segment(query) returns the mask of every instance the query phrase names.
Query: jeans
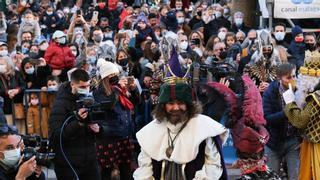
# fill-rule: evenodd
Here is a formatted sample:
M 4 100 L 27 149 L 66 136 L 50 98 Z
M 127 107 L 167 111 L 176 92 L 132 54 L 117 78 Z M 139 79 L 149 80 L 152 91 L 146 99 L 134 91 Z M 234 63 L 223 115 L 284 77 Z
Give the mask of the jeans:
M 300 150 L 300 143 L 297 137 L 293 137 L 289 139 L 288 139 L 277 147 L 280 147 L 276 150 L 270 149 L 267 145 L 265 148 L 265 155 L 267 158 L 267 165 L 278 174 L 280 173 L 280 164 L 283 160 L 283 158 L 286 162 L 288 179 L 291 180 L 298 180 L 299 172 L 300 160 L 299 156 Z

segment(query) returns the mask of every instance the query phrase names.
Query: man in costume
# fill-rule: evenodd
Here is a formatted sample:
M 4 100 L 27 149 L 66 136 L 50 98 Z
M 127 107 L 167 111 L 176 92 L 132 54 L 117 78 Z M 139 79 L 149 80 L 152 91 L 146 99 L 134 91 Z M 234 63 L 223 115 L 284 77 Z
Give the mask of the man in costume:
M 283 98 L 286 104 L 284 111 L 292 125 L 304 132 L 304 138 L 302 143 L 300 147 L 300 170 L 299 179 L 308 180 L 314 179 L 312 180 L 320 179 L 320 142 L 320 132 L 319 134 L 320 126 L 320 79 L 320 54 L 317 50 L 312 52 L 308 51 L 307 50 L 304 65 L 300 69 L 297 81 L 297 90 L 294 94 L 291 83 L 289 89 L 283 93 Z
M 225 169 L 223 157 L 221 153 L 221 144 L 225 142 L 228 132 L 223 126 L 209 117 L 201 114 L 200 106 L 195 103 L 193 93 L 191 86 L 186 83 L 187 79 L 187 75 L 183 75 L 176 51 L 173 46 L 170 60 L 166 66 L 167 70 L 167 78 L 165 78 L 165 83 L 161 86 L 159 95 L 158 104 L 153 113 L 155 119 L 143 128 L 137 134 L 137 139 L 141 147 L 141 152 L 138 157 L 139 167 L 134 173 L 133 177 L 140 180 L 153 178 L 157 180 L 163 179 L 178 180 L 184 179 L 188 180 L 197 179 L 208 179 L 212 180 L 219 179 L 227 179 L 226 169 Z
M 267 88 L 270 82 L 276 79 L 276 70 L 277 68 L 281 63 L 278 50 L 274 48 L 274 44 L 271 35 L 269 31 L 263 29 L 257 32 L 257 41 L 255 42 L 257 50 L 255 52 L 252 56 L 251 59 L 250 63 L 246 66 L 245 70 L 255 82 L 258 87 L 260 92 L 264 92 Z

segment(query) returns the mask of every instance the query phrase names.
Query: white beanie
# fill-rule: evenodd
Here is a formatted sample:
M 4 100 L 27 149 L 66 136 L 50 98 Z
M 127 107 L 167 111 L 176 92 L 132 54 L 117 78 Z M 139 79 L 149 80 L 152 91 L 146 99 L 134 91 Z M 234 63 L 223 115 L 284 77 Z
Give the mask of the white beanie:
M 101 77 L 101 79 L 103 79 L 111 74 L 115 74 L 113 73 L 119 74 L 119 72 L 118 68 L 114 63 L 107 61 L 104 59 L 100 58 L 99 60 L 98 58 L 97 66 L 99 73 Z

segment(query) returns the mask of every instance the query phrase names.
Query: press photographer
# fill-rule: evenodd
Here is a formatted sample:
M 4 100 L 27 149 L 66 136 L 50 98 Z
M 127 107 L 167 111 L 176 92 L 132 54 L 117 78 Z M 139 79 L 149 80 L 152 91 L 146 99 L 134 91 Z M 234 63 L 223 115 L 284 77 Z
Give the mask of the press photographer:
M 3 180 L 26 180 L 24 179 L 31 180 L 44 180 L 45 178 L 44 174 L 41 172 L 41 168 L 36 160 L 36 156 L 32 156 L 27 160 L 24 155 L 21 155 L 24 150 L 24 142 L 22 138 L 18 133 L 16 128 L 9 126 L 5 124 L 1 124 L 0 127 L 0 179 Z
M 80 68 L 71 73 L 71 82 L 67 82 L 61 85 L 57 93 L 57 97 L 52 109 L 52 110 L 49 120 L 49 127 L 50 141 L 56 154 L 54 159 L 55 171 L 57 179 L 91 179 L 98 180 L 100 179 L 100 175 L 96 157 L 95 138 L 94 139 L 95 134 L 99 132 L 100 128 L 97 124 L 88 123 L 90 122 L 87 108 L 79 108 L 77 101 L 82 97 L 88 95 L 90 87 L 90 81 L 88 73 Z

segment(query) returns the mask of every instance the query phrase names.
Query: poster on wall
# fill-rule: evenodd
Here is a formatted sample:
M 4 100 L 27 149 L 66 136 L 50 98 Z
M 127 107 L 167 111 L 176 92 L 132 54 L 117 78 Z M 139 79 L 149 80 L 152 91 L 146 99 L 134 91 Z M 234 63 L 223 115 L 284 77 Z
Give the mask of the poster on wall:
M 274 0 L 274 17 L 277 18 L 301 19 L 314 18 L 320 18 L 320 0 Z

